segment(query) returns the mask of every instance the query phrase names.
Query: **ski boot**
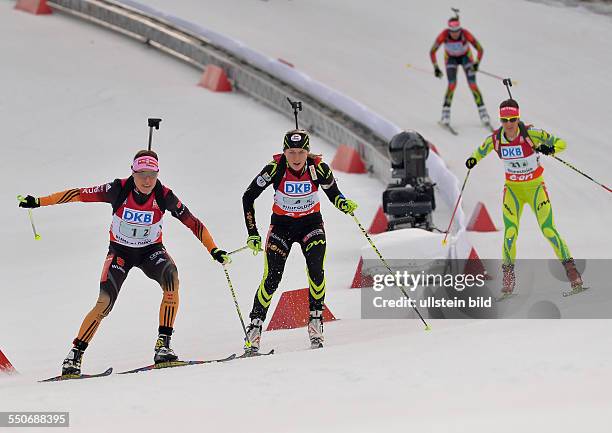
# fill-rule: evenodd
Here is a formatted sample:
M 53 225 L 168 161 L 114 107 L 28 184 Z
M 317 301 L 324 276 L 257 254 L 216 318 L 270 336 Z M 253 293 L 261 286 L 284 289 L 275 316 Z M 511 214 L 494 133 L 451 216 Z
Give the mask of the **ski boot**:
M 443 106 L 441 119 L 439 123 L 444 126 L 449 126 L 450 124 L 450 107 L 448 106 Z
M 82 341 L 77 338 L 76 337 L 72 343 L 74 345 L 62 363 L 62 376 L 81 376 L 81 362 L 83 359 L 83 353 L 85 353 L 85 350 L 89 344 Z
M 512 294 L 515 288 L 515 281 L 514 264 L 502 264 L 503 277 L 503 281 L 502 294 L 508 296 Z
M 262 319 L 252 319 L 250 323 L 247 328 L 247 335 L 250 346 L 246 339 L 244 349 L 246 356 L 253 356 L 258 355 L 262 331 L 263 323 Z
M 491 128 L 490 118 L 487 111 L 485 106 L 483 105 L 479 107 L 478 106 L 479 117 L 480 115 L 480 120 L 483 126 L 485 126 L 489 128 Z
M 78 347 L 73 347 L 69 352 L 63 362 L 62 367 L 62 377 L 67 375 L 72 376 L 81 376 L 81 367 L 82 359 L 84 351 L 77 348 Z
M 154 353 L 154 364 L 175 361 L 179 358 L 170 347 L 171 336 L 160 332 L 157 339 L 155 346 Z
M 311 310 L 310 315 L 308 327 L 308 331 L 311 345 L 311 349 L 322 348 L 324 339 L 323 334 L 323 310 Z
M 563 260 L 562 263 L 565 269 L 567 277 L 570 283 L 572 291 L 578 292 L 583 290 L 583 282 L 580 274 L 576 267 L 574 259 L 570 257 L 570 258 Z
M 81 368 L 82 358 L 85 350 L 88 346 L 88 343 L 75 338 L 73 341 L 73 348 L 69 352 L 63 362 L 62 367 L 62 375 L 79 376 L 81 375 Z

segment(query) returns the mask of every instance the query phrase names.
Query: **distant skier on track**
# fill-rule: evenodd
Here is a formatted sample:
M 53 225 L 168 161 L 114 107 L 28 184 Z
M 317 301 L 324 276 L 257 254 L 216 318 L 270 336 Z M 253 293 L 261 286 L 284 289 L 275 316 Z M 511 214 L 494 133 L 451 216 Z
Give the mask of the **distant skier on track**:
M 519 104 L 513 99 L 507 99 L 500 104 L 499 116 L 502 126 L 486 139 L 465 162 L 466 166 L 470 171 L 482 159 L 494 150 L 504 164 L 506 178 L 503 197 L 504 238 L 502 252 L 503 285 L 502 290 L 503 295 L 509 296 L 515 288 L 514 264 L 516 255 L 516 244 L 523 205 L 527 202 L 534 212 L 543 235 L 550 243 L 556 255 L 563 264 L 573 292 L 583 291 L 583 281 L 567 246 L 554 225 L 552 207 L 543 178 L 544 169 L 539 160 L 539 154 L 553 155 L 566 149 L 566 142 L 541 129 L 532 128 L 520 121 Z
M 259 350 L 262 329 L 272 297 L 280 282 L 288 255 L 294 242 L 299 243 L 306 260 L 309 286 L 309 303 L 310 315 L 308 331 L 312 349 L 323 347 L 323 309 L 325 292 L 324 262 L 326 250 L 326 238 L 320 208 L 318 189 L 322 188 L 329 199 L 340 210 L 345 213 L 351 213 L 357 208 L 357 204 L 345 198 L 339 189 L 329 166 L 317 155 L 310 154 L 310 136 L 305 130 L 295 129 L 287 132 L 284 137 L 283 153 L 274 155 L 272 161 L 265 166 L 248 187 L 243 196 L 243 207 L 248 236 L 247 244 L 255 254 L 262 250 L 262 241 L 258 231 L 255 219 L 254 201 L 268 186 L 273 185 L 275 191 L 271 222 L 265 247 L 264 272 L 262 280 L 255 295 L 253 307 L 250 314 L 251 322 L 247 329 L 247 333 L 251 346 L 245 345 L 246 355 L 256 355 Z
M 158 363 L 176 360 L 177 356 L 170 347 L 173 326 L 179 305 L 179 284 L 177 267 L 162 243 L 162 225 L 163 215 L 166 210 L 188 227 L 207 249 L 214 259 L 223 264 L 229 263 L 230 259 L 226 252 L 218 248 L 204 224 L 195 217 L 170 189 L 163 185 L 158 179 L 159 168 L 157 154 L 149 150 L 138 151 L 133 160 L 131 177 L 124 179 L 116 179 L 109 183 L 89 188 L 71 189 L 38 198 L 28 195 L 18 206 L 25 208 L 33 208 L 73 202 L 106 202 L 113 206 L 113 218 L 110 229 L 110 243 L 100 282 L 100 293 L 96 304 L 85 318 L 62 367 L 62 375 L 80 375 L 83 353 L 88 346 L 103 319 L 109 314 L 115 303 L 124 280 L 132 267 L 138 267 L 150 278 L 158 282 L 164 291 L 160 307 L 158 335 L 154 350 L 154 362 Z
M 477 106 L 481 122 L 485 126 L 490 128 L 490 119 L 485 106 L 481 92 L 476 82 L 476 73 L 483 56 L 484 50 L 476 38 L 466 29 L 461 27 L 458 10 L 454 9 L 456 15 L 448 20 L 448 27 L 437 36 L 430 50 L 430 56 L 434 69 L 435 77 L 442 78 L 443 74 L 438 65 L 436 53 L 440 46 L 444 44 L 445 52 L 444 56 L 448 85 L 444 98 L 440 125 L 448 127 L 450 124 L 450 110 L 457 82 L 457 70 L 459 66 L 463 67 L 471 91 Z M 477 51 L 477 58 L 474 60 L 470 47 L 470 43 Z

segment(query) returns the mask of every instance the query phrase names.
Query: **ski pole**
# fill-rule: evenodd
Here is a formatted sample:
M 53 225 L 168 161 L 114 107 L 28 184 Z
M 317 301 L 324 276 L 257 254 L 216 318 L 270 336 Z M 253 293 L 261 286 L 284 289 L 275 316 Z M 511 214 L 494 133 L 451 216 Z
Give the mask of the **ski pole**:
M 571 164 L 560 158 L 554 155 L 549 155 L 551 156 L 555 159 L 566 165 L 568 167 L 587 178 L 596 184 L 607 190 L 608 192 L 612 192 L 612 189 L 602 184 L 595 180 L 591 177 L 578 169 Z
M 455 206 L 447 229 L 445 233 L 445 236 L 442 242 L 443 245 L 446 245 L 447 241 L 447 237 L 449 233 L 455 214 L 459 204 L 465 187 L 471 170 L 468 170 L 463 183 L 460 193 Z
M 222 264 L 227 282 L 234 302 L 238 316 L 240 320 L 245 336 L 245 343 L 247 347 L 251 347 L 251 343 L 248 336 L 242 315 L 240 309 L 234 289 L 227 269 L 225 264 Z
M 373 242 L 369 235 L 352 211 L 350 214 L 378 256 L 387 269 L 388 269 L 391 274 L 393 272 L 382 255 Z M 419 317 L 422 322 L 424 323 L 426 332 L 432 329 L 425 320 L 414 304 L 413 306 L 411 302 L 412 307 Z M 398 287 L 406 298 L 411 301 L 411 299 L 404 289 L 400 285 Z
M 28 207 L 28 213 L 35 240 L 40 240 L 41 236 L 38 234 L 34 223 L 32 209 Z M 24 196 L 18 195 L 17 198 L 19 202 L 24 202 L 26 198 L 22 197 Z
M 248 245 L 246 245 L 242 247 L 227 253 L 228 255 L 232 255 L 239 252 L 249 248 Z
M 485 71 L 481 69 L 478 69 L 478 73 L 479 72 L 490 77 L 503 81 L 504 81 L 504 78 L 498 75 Z M 517 81 L 511 80 L 510 79 L 511 85 L 517 85 L 518 83 Z
M 408 64 L 404 65 L 408 68 L 411 68 L 419 72 L 422 72 L 432 76 L 433 72 L 432 70 L 410 64 Z

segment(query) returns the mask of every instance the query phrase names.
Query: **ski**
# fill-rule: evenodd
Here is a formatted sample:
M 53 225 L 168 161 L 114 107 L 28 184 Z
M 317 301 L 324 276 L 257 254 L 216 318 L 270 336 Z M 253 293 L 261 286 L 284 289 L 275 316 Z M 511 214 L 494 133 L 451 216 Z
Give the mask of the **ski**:
M 447 130 L 453 134 L 454 135 L 458 135 L 458 132 L 449 124 L 445 124 L 439 121 L 438 124 L 443 128 Z
M 569 291 L 562 292 L 563 297 L 567 297 L 570 296 L 583 292 L 588 289 L 590 288 L 588 287 L 581 287 L 579 288 L 575 288 Z
M 255 357 L 271 355 L 275 353 L 275 350 L 273 349 L 268 352 L 264 352 L 262 353 L 258 352 L 254 353 L 249 353 L 245 352 L 245 353 L 239 356 L 236 356 L 236 359 L 242 359 Z
M 497 302 L 500 302 L 507 299 L 512 298 L 518 295 L 517 293 L 504 293 L 499 297 L 495 298 L 496 303 Z
M 113 369 L 112 367 L 101 373 L 95 374 L 66 375 L 62 375 L 39 381 L 40 382 L 49 382 L 58 381 L 84 379 L 109 376 L 112 373 Z
M 225 358 L 206 360 L 198 360 L 180 361 L 182 360 L 164 362 L 150 365 L 130 370 L 123 371 L 116 374 L 129 374 L 147 371 L 169 368 L 181 367 L 186 366 L 213 363 L 224 362 L 229 361 L 237 357 L 233 354 Z

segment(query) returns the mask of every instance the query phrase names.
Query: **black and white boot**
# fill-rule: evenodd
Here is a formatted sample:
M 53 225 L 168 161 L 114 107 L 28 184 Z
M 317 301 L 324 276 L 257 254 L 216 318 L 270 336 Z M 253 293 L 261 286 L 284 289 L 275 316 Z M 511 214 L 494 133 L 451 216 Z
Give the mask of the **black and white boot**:
M 449 126 L 450 124 L 450 107 L 448 106 L 443 106 L 442 111 L 441 119 L 439 123 L 444 126 Z
M 171 335 L 168 335 L 160 333 L 156 341 L 155 347 L 154 362 L 155 364 L 167 362 L 175 361 L 179 358 L 170 347 Z
M 324 337 L 323 334 L 323 310 L 311 310 L 310 315 L 308 327 L 308 331 L 311 345 L 311 349 L 323 348 Z
M 81 367 L 82 359 L 84 351 L 77 348 L 78 347 L 73 347 L 69 352 L 63 362 L 62 367 L 62 375 L 81 375 Z
M 483 105 L 479 107 L 478 108 L 478 109 L 480 120 L 483 126 L 485 126 L 489 128 L 491 128 L 490 118 L 487 111 L 485 106 Z
M 256 355 L 259 351 L 261 336 L 262 332 L 263 322 L 261 319 L 252 319 L 250 323 L 247 328 L 247 332 L 248 342 L 245 337 L 245 343 L 244 350 L 246 355 Z

